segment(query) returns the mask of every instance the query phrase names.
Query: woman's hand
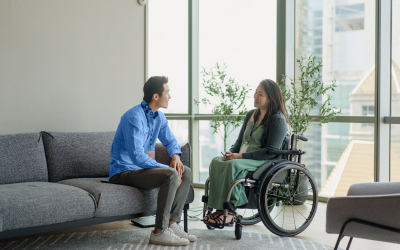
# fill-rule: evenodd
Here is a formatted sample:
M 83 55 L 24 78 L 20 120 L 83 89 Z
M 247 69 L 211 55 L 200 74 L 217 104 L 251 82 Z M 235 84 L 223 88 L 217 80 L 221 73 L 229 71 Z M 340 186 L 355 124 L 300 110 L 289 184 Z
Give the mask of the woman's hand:
M 242 156 L 242 154 L 234 153 L 227 151 L 225 157 L 224 155 L 224 159 L 225 161 L 235 159 L 240 159 L 244 158 Z

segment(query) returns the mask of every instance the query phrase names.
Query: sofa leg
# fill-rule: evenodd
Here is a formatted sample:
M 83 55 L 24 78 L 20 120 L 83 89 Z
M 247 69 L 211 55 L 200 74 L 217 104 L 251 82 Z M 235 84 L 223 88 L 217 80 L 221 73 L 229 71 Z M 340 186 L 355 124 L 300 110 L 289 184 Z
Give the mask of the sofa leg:
M 352 244 L 353 237 L 350 237 L 346 250 L 349 250 L 350 248 L 351 242 Z
M 185 204 L 184 209 L 184 231 L 187 232 L 188 232 L 188 212 L 187 212 L 189 208 L 189 204 Z

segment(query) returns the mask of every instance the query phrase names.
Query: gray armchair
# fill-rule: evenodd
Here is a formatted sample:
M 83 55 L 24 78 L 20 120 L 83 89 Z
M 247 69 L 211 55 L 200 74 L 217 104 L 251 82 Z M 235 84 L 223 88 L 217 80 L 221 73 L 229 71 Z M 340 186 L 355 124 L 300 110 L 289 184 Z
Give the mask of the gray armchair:
M 400 182 L 390 182 L 378 183 L 367 183 L 353 184 L 350 188 L 346 197 L 334 197 L 330 198 L 327 204 L 326 219 L 326 232 L 332 234 L 339 234 L 334 250 L 338 249 L 339 243 L 344 236 L 349 236 L 350 240 L 346 249 L 349 249 L 353 237 L 382 241 L 394 243 L 400 243 Z

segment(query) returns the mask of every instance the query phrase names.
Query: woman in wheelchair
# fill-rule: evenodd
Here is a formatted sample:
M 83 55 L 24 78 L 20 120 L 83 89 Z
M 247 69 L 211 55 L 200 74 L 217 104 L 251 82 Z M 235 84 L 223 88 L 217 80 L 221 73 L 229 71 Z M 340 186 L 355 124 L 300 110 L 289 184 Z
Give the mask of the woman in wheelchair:
M 254 109 L 248 112 L 245 118 L 238 137 L 231 149 L 225 153 L 223 157 L 215 157 L 210 164 L 209 171 L 209 191 L 207 203 L 208 207 L 218 210 L 210 215 L 204 217 L 202 221 L 210 227 L 219 228 L 223 226 L 233 225 L 234 214 L 230 211 L 224 222 L 223 205 L 226 199 L 229 187 L 236 180 L 245 178 L 249 171 L 255 171 L 258 167 L 267 162 L 274 159 L 280 158 L 280 155 L 269 154 L 268 150 L 280 150 L 288 129 L 288 121 L 286 116 L 282 94 L 279 86 L 273 80 L 265 79 L 260 82 L 254 94 Z M 230 197 L 230 202 L 236 207 L 242 206 L 248 202 L 243 185 L 236 185 L 233 189 Z

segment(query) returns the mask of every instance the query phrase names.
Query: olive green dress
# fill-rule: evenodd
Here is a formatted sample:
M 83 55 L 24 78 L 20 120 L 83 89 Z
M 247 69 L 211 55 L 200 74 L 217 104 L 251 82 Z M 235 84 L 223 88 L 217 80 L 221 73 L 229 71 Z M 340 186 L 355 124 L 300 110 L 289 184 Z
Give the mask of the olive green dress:
M 209 171 L 209 189 L 208 206 L 218 210 L 223 210 L 223 204 L 226 200 L 227 193 L 230 186 L 233 181 L 244 178 L 247 174 L 248 171 L 253 171 L 255 170 L 264 163 L 270 161 L 268 160 L 236 159 L 224 161 L 223 157 L 215 157 L 210 164 Z M 258 124 L 255 124 L 254 128 L 258 127 L 253 133 L 249 141 L 249 146 L 246 152 L 249 152 L 261 149 L 261 139 L 264 129 L 262 125 L 257 127 Z M 246 204 L 248 201 L 246 197 L 243 185 L 240 184 L 235 186 L 232 192 L 230 200 L 236 207 Z M 249 138 L 254 122 L 248 121 L 245 132 L 244 133 L 242 142 L 246 142 Z

